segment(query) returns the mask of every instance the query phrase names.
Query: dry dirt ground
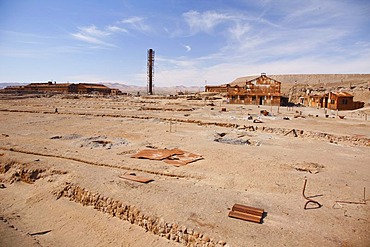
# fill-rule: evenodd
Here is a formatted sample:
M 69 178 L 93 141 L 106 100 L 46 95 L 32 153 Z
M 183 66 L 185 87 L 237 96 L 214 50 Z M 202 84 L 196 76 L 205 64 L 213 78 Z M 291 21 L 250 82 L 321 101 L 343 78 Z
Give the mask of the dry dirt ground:
M 223 101 L 145 98 L 96 98 L 55 96 L 51 97 L 22 98 L 2 96 L 0 103 L 0 246 L 235 246 L 370 246 L 370 209 L 368 200 L 370 192 L 370 119 L 352 112 L 328 112 L 326 117 L 323 109 L 262 107 L 243 105 L 228 105 Z M 177 168 L 162 161 L 130 158 L 134 153 L 147 148 L 177 148 L 201 155 L 203 159 Z M 259 224 L 228 217 L 228 212 L 235 203 L 264 209 L 263 223 Z M 302 192 L 305 177 L 308 181 L 305 194 L 320 203 L 322 207 L 306 209 Z M 147 184 L 121 179 L 120 175 L 132 173 L 155 180 Z M 271 113 L 266 116 L 260 114 L 262 109 Z M 254 123 L 257 118 L 263 123 Z

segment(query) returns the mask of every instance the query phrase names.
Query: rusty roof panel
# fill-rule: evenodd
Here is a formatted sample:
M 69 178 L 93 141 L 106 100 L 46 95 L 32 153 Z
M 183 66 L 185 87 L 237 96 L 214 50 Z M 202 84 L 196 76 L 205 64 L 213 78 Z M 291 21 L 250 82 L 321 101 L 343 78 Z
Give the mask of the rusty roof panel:
M 184 152 L 183 154 L 175 155 L 171 156 L 164 160 L 165 163 L 171 164 L 177 166 L 183 166 L 201 159 L 203 159 L 204 158 L 200 155 L 195 154 L 188 152 Z
M 147 159 L 156 160 L 162 160 L 169 157 L 173 155 L 179 155 L 184 154 L 184 151 L 174 148 L 176 149 L 145 149 L 141 151 L 136 154 L 132 155 L 131 158 Z
M 194 162 L 203 158 L 201 155 L 195 154 L 175 148 L 173 149 L 146 149 L 141 151 L 136 154 L 132 155 L 131 158 L 147 159 L 154 160 L 163 160 L 165 163 L 177 166 L 181 166 L 186 165 L 192 162 Z

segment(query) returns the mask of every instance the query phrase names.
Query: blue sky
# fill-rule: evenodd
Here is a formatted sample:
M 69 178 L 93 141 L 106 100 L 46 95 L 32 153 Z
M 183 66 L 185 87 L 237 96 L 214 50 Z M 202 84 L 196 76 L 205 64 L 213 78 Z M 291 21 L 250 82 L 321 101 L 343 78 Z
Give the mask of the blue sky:
M 326 73 L 370 73 L 370 0 L 304 0 L 161 0 L 0 0 L 0 82 L 45 82 L 49 80 L 60 82 L 114 82 L 142 86 L 146 86 L 146 65 L 147 51 L 150 47 L 156 51 L 154 85 L 159 86 L 202 86 L 206 83 L 215 85 L 230 82 L 239 76 L 258 75 L 262 72 L 269 74 Z

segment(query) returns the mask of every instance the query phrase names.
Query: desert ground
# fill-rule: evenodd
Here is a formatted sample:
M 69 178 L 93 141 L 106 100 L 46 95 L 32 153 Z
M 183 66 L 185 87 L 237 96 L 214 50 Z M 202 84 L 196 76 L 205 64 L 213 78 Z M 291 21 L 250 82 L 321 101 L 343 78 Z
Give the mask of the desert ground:
M 370 246 L 370 209 L 369 205 L 370 183 L 370 118 L 363 111 L 326 112 L 322 109 L 299 107 L 289 108 L 272 106 L 229 105 L 222 99 L 210 99 L 190 100 L 186 98 L 146 97 L 90 97 L 62 95 L 32 97 L 2 95 L 0 102 L 0 246 Z M 202 158 L 180 167 L 160 160 L 140 159 L 130 157 L 142 150 L 171 149 L 175 148 L 198 155 Z M 228 217 L 228 213 L 235 203 L 263 209 L 264 213 L 261 224 Z M 119 177 L 130 174 L 154 180 L 148 183 L 132 181 Z M 306 179 L 305 195 L 322 206 L 310 203 L 304 208 L 307 201 L 301 193 Z M 269 114 L 260 114 L 265 109 Z

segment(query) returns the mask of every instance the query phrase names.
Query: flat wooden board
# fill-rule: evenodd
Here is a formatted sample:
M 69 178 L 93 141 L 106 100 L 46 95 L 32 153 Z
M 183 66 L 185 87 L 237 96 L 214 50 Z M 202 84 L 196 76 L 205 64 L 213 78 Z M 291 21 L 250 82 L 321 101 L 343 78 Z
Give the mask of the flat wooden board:
M 239 204 L 236 204 L 232 207 L 232 211 L 236 211 L 244 213 L 247 213 L 259 216 L 262 216 L 264 212 L 264 210 L 259 208 L 256 208 Z
M 249 214 L 248 213 L 244 213 L 236 211 L 230 211 L 228 216 L 230 217 L 239 219 L 253 222 L 258 223 L 260 223 L 262 217 L 260 216 Z

